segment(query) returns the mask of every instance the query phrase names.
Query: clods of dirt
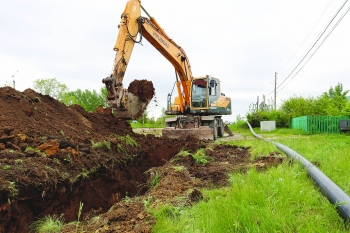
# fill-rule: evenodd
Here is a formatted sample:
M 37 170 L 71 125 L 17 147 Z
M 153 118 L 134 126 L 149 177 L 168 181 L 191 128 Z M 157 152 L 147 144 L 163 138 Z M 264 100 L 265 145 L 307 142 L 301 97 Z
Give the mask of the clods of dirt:
M 151 100 L 155 94 L 153 84 L 151 81 L 145 80 L 134 80 L 134 81 L 130 83 L 128 87 L 128 91 L 136 96 L 138 96 L 141 101 L 143 102 L 147 102 Z
M 127 196 L 139 195 L 147 191 L 147 187 L 142 187 L 138 185 L 147 182 L 144 172 L 153 167 L 162 165 L 176 154 L 183 148 L 195 148 L 198 141 L 183 139 L 174 140 L 165 138 L 159 138 L 152 135 L 144 136 L 133 132 L 128 122 L 115 118 L 110 111 L 98 111 L 94 113 L 87 112 L 78 105 L 68 107 L 49 96 L 39 94 L 30 89 L 21 92 L 9 87 L 0 88 L 0 232 L 29 232 L 28 224 L 47 215 L 63 215 L 67 222 L 76 221 L 80 203 L 84 203 L 82 217 L 92 212 L 104 213 L 112 206 Z
M 151 232 L 155 219 L 145 210 L 145 205 L 155 206 L 165 203 L 179 204 L 180 199 L 187 205 L 192 205 L 203 199 L 201 188 L 226 186 L 229 172 L 244 171 L 254 166 L 260 169 L 281 163 L 280 157 L 271 155 L 264 159 L 251 161 L 249 149 L 224 144 L 211 146 L 208 141 L 201 141 L 194 137 L 187 137 L 176 139 L 134 133 L 129 123 L 114 117 L 109 109 L 98 108 L 95 113 L 86 112 L 82 107 L 75 105 L 68 107 L 47 95 L 42 95 L 30 89 L 21 92 L 9 87 L 2 87 L 0 91 L 0 233 L 29 232 L 28 225 L 34 221 L 45 216 L 62 216 L 66 223 L 76 221 L 80 211 L 81 213 L 78 229 L 88 232 Z M 205 150 L 208 163 L 202 164 L 197 162 L 194 155 L 198 149 Z M 76 224 L 67 224 L 62 232 L 76 232 Z M 180 151 L 188 151 L 187 156 L 181 155 Z M 136 88 L 130 91 L 141 91 Z

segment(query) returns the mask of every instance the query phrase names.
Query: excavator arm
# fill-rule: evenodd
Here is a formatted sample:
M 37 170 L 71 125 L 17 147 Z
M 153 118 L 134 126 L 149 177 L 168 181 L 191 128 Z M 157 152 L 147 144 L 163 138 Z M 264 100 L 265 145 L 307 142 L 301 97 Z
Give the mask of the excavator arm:
M 176 111 L 183 113 L 185 106 L 190 106 L 190 92 L 191 80 L 193 79 L 189 60 L 183 49 L 174 42 L 164 31 L 159 25 L 154 18 L 149 16 L 147 12 L 141 5 L 141 0 L 129 0 L 121 16 L 121 21 L 119 25 L 119 31 L 116 43 L 114 49 L 116 52 L 112 74 L 103 80 L 106 85 L 108 93 L 108 106 L 116 109 L 117 116 L 127 119 L 134 119 L 141 115 L 146 108 L 150 100 L 143 102 L 135 95 L 129 92 L 124 88 L 123 83 L 124 76 L 131 56 L 134 45 L 141 42 L 142 38 L 146 38 L 175 68 L 176 76 L 176 84 L 178 95 L 175 101 Z M 149 17 L 141 17 L 141 7 Z
M 149 42 L 175 67 L 177 96 L 170 107 L 171 97 L 170 93 L 168 96 L 168 108 L 165 113 L 168 115 L 181 115 L 176 117 L 166 119 L 166 126 L 162 132 L 162 136 L 173 137 L 180 137 L 188 135 L 196 135 L 203 139 L 215 139 L 219 136 L 223 136 L 224 126 L 221 116 L 231 114 L 231 99 L 223 94 L 221 92 L 219 79 L 207 75 L 202 77 L 193 78 L 189 60 L 183 49 L 170 38 L 156 21 L 141 5 L 141 0 L 129 0 L 121 16 L 121 21 L 119 25 L 119 31 L 116 43 L 114 47 L 116 54 L 111 75 L 103 80 L 106 85 L 108 93 L 108 106 L 114 108 L 117 117 L 127 119 L 137 119 L 146 109 L 148 104 L 153 96 L 144 97 L 141 92 L 144 88 L 138 88 L 139 92 L 135 93 L 132 88 L 125 89 L 123 86 L 123 81 L 125 74 L 135 43 L 140 43 L 144 37 Z M 141 9 L 145 12 L 148 17 L 141 17 Z

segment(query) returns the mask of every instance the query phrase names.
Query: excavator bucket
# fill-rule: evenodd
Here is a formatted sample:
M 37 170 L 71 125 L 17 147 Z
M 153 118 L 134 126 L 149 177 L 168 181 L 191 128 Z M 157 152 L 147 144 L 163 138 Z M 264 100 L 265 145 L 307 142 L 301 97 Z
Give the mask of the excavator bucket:
M 118 95 L 123 97 L 121 97 L 122 107 L 118 107 L 114 109 L 115 114 L 117 118 L 128 120 L 131 119 L 135 119 L 139 118 L 143 114 L 154 95 L 154 89 L 153 85 L 151 81 L 143 80 L 135 80 L 129 84 L 128 89 L 123 89 Z
M 147 107 L 150 101 L 150 100 L 145 101 L 141 101 L 141 99 L 137 96 L 132 93 L 128 92 L 126 95 L 126 107 L 113 109 L 117 118 L 124 119 L 124 120 L 137 119 L 143 114 Z
M 171 138 L 182 138 L 190 135 L 198 137 L 200 139 L 206 139 L 213 140 L 213 129 L 212 129 L 208 126 L 200 126 L 199 128 L 195 128 L 181 129 L 173 127 L 165 127 L 162 131 L 162 136 L 165 136 Z

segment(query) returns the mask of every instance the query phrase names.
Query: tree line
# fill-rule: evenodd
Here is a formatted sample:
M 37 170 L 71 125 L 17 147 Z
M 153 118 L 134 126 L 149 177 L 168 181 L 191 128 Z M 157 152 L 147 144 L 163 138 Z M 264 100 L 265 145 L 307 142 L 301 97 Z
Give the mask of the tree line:
M 301 116 L 350 116 L 350 102 L 348 96 L 349 90 L 343 90 L 343 84 L 339 83 L 333 87 L 331 86 L 328 91 L 324 92 L 320 95 L 316 97 L 310 97 L 294 96 L 282 102 L 281 106 L 276 110 L 264 110 L 252 111 L 246 114 L 246 118 L 249 123 L 254 127 L 259 127 L 261 121 L 265 121 L 272 120 L 276 121 L 276 127 L 286 128 L 290 128 L 291 120 L 293 118 Z M 242 123 L 242 118 L 237 120 Z
M 329 90 L 316 97 L 310 97 L 294 96 L 282 102 L 281 106 L 277 110 L 273 110 L 270 108 L 261 108 L 258 110 L 252 110 L 246 114 L 245 118 L 250 123 L 252 127 L 259 127 L 261 121 L 265 121 L 272 120 L 276 121 L 276 127 L 285 128 L 290 128 L 291 120 L 293 118 L 301 116 L 321 115 L 336 116 L 350 116 L 350 107 L 349 90 L 343 90 L 343 84 L 339 83 L 333 87 L 331 86 Z M 44 95 L 49 95 L 68 106 L 77 104 L 84 108 L 85 111 L 94 112 L 98 106 L 107 107 L 106 99 L 107 91 L 105 86 L 101 87 L 99 91 L 95 90 L 91 91 L 87 89 L 84 90 L 78 89 L 74 91 L 70 91 L 66 85 L 58 82 L 55 78 L 50 78 L 48 79 L 38 79 L 34 81 L 34 89 L 35 91 Z M 165 115 L 165 108 L 162 108 L 162 115 L 156 119 L 150 116 L 147 111 L 137 120 L 139 123 L 144 124 L 163 125 L 165 120 L 169 116 Z M 246 126 L 245 122 L 242 117 L 238 115 L 236 122 L 244 127 Z
M 81 106 L 85 111 L 90 112 L 94 112 L 100 106 L 107 107 L 106 97 L 107 95 L 107 90 L 105 86 L 102 86 L 99 91 L 93 90 L 91 91 L 87 89 L 83 90 L 82 89 L 78 89 L 74 91 L 70 91 L 68 87 L 64 84 L 58 82 L 56 78 L 50 78 L 48 79 L 40 79 L 34 80 L 34 89 L 35 91 L 44 95 L 48 95 L 61 102 L 68 106 L 74 105 L 76 104 Z M 160 121 L 160 119 L 154 119 L 154 117 L 149 117 L 146 110 L 144 113 L 137 121 L 142 124 L 158 124 Z M 162 115 L 160 118 L 164 117 Z

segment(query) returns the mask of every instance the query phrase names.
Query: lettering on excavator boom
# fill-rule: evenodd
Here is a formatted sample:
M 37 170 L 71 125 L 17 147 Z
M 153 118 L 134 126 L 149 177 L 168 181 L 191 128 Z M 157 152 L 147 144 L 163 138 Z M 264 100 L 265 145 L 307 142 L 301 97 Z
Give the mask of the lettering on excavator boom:
M 153 37 L 154 35 L 162 44 L 168 48 L 169 48 L 169 44 L 165 41 L 163 41 L 165 40 L 161 37 L 154 31 L 153 33 Z

